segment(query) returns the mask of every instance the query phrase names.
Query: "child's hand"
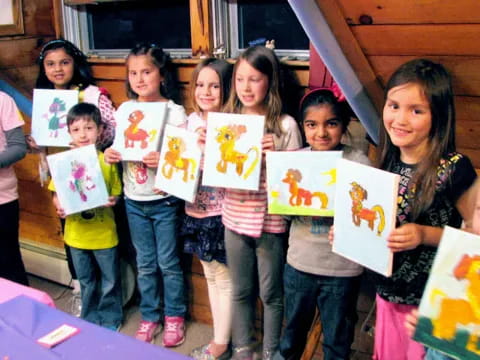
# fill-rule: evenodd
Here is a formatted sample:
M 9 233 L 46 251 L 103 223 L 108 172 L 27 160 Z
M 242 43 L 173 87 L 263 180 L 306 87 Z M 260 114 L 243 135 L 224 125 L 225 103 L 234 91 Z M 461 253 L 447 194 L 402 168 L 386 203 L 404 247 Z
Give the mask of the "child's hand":
M 150 168 L 154 168 L 158 167 L 158 165 L 160 158 L 160 153 L 158 152 L 152 151 L 143 157 L 142 161 Z
M 65 218 L 66 216 L 65 212 L 60 203 L 56 194 L 54 194 L 53 197 L 53 202 L 56 209 L 56 211 L 57 215 L 61 218 Z
M 203 152 L 204 150 L 206 138 L 206 128 L 202 127 L 200 127 L 195 130 L 195 131 L 199 136 L 197 143 L 202 151 Z
M 333 246 L 334 238 L 334 225 L 332 225 L 329 230 L 328 235 L 328 239 L 331 246 Z
M 387 239 L 388 243 L 388 247 L 394 252 L 398 252 L 413 249 L 420 245 L 422 242 L 423 237 L 422 226 L 414 223 L 408 223 L 394 229 L 389 235 Z
M 169 194 L 157 188 L 153 188 L 153 192 L 156 194 L 164 196 L 168 195 Z
M 116 204 L 118 200 L 118 196 L 109 196 L 108 199 L 108 203 L 103 206 L 107 207 L 112 207 Z
M 273 134 L 265 134 L 262 139 L 262 150 L 264 153 L 268 151 L 274 151 L 275 149 L 274 139 Z
M 105 162 L 109 164 L 116 163 L 120 162 L 122 159 L 121 154 L 117 151 L 110 147 L 111 148 L 107 148 L 104 152 L 104 158 Z
M 478 186 L 477 189 L 476 201 L 473 214 L 472 225 L 473 232 L 480 235 L 480 186 Z
M 413 338 L 418 321 L 418 311 L 419 310 L 415 309 L 406 315 L 404 324 L 408 335 Z
M 34 138 L 30 135 L 25 135 L 25 140 L 27 147 L 27 151 L 30 153 L 45 153 L 45 149 L 37 144 Z

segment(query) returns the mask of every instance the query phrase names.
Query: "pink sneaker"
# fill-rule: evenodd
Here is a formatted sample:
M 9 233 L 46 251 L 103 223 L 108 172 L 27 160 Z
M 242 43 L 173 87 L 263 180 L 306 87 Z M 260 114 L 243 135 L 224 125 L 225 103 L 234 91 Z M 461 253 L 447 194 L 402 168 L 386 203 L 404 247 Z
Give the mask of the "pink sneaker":
M 147 342 L 149 343 L 153 343 L 156 335 L 160 332 L 161 328 L 160 324 L 158 322 L 154 322 L 146 321 L 142 320 L 139 325 L 139 326 L 135 335 L 135 338 L 141 341 Z
M 172 316 L 165 316 L 164 330 L 163 337 L 163 346 L 168 347 L 174 347 L 179 345 L 183 343 L 185 339 L 185 327 L 184 318 L 175 316 L 171 317 Z

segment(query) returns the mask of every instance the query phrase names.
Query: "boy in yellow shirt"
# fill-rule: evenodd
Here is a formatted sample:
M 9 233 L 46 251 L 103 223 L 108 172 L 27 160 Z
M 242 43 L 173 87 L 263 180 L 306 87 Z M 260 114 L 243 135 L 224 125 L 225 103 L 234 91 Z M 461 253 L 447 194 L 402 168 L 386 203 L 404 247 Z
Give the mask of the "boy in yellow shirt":
M 57 214 L 62 218 L 66 218 L 64 234 L 64 242 L 71 247 L 72 260 L 80 283 L 82 303 L 81 318 L 113 330 L 118 330 L 121 326 L 123 315 L 118 253 L 117 251 L 118 239 L 112 206 L 113 207 L 122 191 L 120 177 L 116 166 L 105 163 L 103 153 L 98 150 L 98 158 L 109 196 L 109 201 L 105 206 L 66 216 L 56 194 L 53 195 L 53 202 L 57 210 Z M 71 108 L 67 116 L 67 126 L 72 139 L 72 146 L 78 147 L 96 144 L 98 138 L 102 131 L 100 110 L 94 105 L 85 103 L 80 103 Z M 52 181 L 49 186 L 49 190 L 56 191 Z M 100 275 L 97 280 L 97 271 Z

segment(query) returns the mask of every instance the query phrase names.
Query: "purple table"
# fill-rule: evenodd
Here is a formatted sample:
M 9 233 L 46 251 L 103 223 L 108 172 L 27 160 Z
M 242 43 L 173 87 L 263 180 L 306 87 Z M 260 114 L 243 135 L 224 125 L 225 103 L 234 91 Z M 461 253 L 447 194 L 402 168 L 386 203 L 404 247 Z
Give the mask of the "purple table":
M 131 337 L 102 328 L 72 316 L 22 295 L 0 305 L 0 359 L 19 360 L 57 360 L 61 359 L 76 360 L 139 360 L 143 359 L 174 360 L 185 360 L 190 358 L 167 349 L 138 341 Z M 36 340 L 63 324 L 67 324 L 80 328 L 80 333 L 61 343 L 51 349 L 47 349 L 37 344 Z

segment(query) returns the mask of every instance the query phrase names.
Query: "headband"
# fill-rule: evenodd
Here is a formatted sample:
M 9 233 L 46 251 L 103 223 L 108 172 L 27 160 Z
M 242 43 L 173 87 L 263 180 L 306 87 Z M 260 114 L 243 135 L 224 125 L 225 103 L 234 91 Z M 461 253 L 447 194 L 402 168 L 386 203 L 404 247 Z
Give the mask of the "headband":
M 43 46 L 40 52 L 39 59 L 41 62 L 44 58 L 45 54 L 45 52 L 51 50 L 46 48 L 55 44 L 59 44 L 66 48 L 68 47 L 71 51 L 73 55 L 74 58 L 82 58 L 86 59 L 86 55 L 81 51 L 72 43 L 66 40 L 62 39 L 56 39 L 48 42 Z
M 346 101 L 346 99 L 342 91 L 335 81 L 332 85 L 331 87 L 318 87 L 310 89 L 301 99 L 300 102 L 300 110 L 302 107 L 303 103 L 306 99 L 308 97 L 312 94 L 322 91 L 330 91 L 338 102 Z

